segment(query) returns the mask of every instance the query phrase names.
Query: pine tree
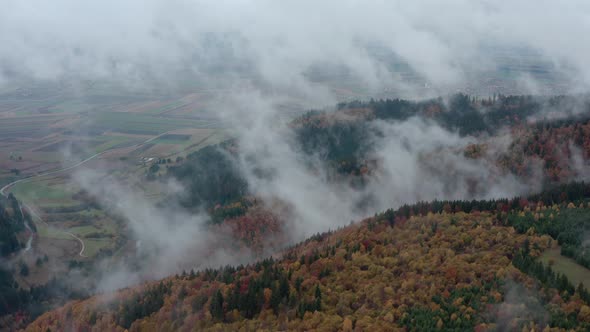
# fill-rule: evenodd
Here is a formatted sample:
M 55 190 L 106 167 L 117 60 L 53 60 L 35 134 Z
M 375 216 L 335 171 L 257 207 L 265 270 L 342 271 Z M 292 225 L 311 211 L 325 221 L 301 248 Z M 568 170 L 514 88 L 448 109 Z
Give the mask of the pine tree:
M 216 293 L 211 300 L 211 302 L 209 308 L 210 312 L 214 319 L 219 320 L 223 320 L 224 313 L 223 310 L 223 296 L 220 290 L 218 289 Z

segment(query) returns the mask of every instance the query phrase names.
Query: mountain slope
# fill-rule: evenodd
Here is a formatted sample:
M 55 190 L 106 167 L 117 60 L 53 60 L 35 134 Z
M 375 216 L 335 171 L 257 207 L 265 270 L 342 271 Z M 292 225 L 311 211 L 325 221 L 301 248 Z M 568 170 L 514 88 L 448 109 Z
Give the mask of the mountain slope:
M 566 278 L 534 260 L 543 250 L 558 245 L 549 235 L 538 235 L 535 226 L 523 228 L 518 218 L 533 214 L 546 216 L 557 224 L 563 222 L 560 216 L 573 209 L 588 216 L 588 186 L 582 184 L 564 187 L 526 199 L 421 203 L 386 212 L 336 231 L 317 235 L 283 253 L 280 258 L 268 259 L 252 265 L 194 272 L 110 294 L 70 303 L 61 309 L 44 314 L 28 327 L 28 331 L 92 330 L 97 331 L 130 331 L 249 330 L 391 330 L 515 330 L 550 327 L 554 330 L 571 329 L 581 331 L 590 329 L 590 296 L 584 287 L 575 288 Z M 556 201 L 559 195 L 574 202 Z
M 306 160 L 311 171 L 324 172 L 328 183 L 337 183 L 361 192 L 389 171 L 384 157 L 388 154 L 382 144 L 393 141 L 402 141 L 402 151 L 420 155 L 418 166 L 425 168 L 424 173 L 435 178 L 449 178 L 449 183 L 467 181 L 473 196 L 483 197 L 482 192 L 487 185 L 482 179 L 465 173 L 464 165 L 489 165 L 496 177 L 513 176 L 524 183 L 538 177 L 544 186 L 571 181 L 586 176 L 584 169 L 590 156 L 590 121 L 587 116 L 590 104 L 587 97 L 565 97 L 500 96 L 493 99 L 481 99 L 457 93 L 446 102 L 442 98 L 420 101 L 393 99 L 364 102 L 358 101 L 338 105 L 336 111 L 311 111 L 292 121 L 283 135 L 290 136 L 289 143 L 299 159 Z M 245 204 L 244 197 L 261 194 L 248 185 L 249 181 L 241 170 L 240 158 L 252 163 L 257 179 L 269 180 L 276 171 L 273 164 L 268 169 L 256 164 L 256 159 L 263 159 L 265 155 L 248 156 L 237 139 L 214 145 L 190 154 L 182 165 L 170 167 L 168 175 L 187 187 L 187 193 L 178 199 L 184 207 L 190 210 L 207 209 L 214 223 L 245 214 L 251 204 Z M 382 126 L 406 124 L 409 119 L 419 119 L 467 139 L 456 144 L 420 148 L 420 140 L 413 141 L 403 132 L 388 133 Z M 360 211 L 375 202 L 374 192 L 370 192 L 357 202 Z M 447 172 L 439 172 L 438 165 L 452 161 Z M 448 190 L 447 195 L 452 196 L 455 190 Z M 409 157 L 400 154 L 399 159 Z M 239 202 L 239 208 L 234 207 Z

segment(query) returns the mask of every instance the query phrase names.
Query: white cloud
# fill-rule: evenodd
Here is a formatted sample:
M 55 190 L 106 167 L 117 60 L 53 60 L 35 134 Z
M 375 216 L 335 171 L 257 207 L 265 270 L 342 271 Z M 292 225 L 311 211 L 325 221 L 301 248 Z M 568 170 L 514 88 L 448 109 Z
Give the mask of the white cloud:
M 388 64 L 367 49 L 367 45 L 376 45 L 396 55 L 414 70 L 440 89 L 447 91 L 468 86 L 468 73 L 495 64 L 499 50 L 509 50 L 511 55 L 527 51 L 536 52 L 559 70 L 564 68 L 581 85 L 569 88 L 587 89 L 590 77 L 586 61 L 590 55 L 590 45 L 579 40 L 590 27 L 590 3 L 582 0 L 566 2 L 521 0 L 505 2 L 456 0 L 450 1 L 333 1 L 289 0 L 277 2 L 269 0 L 243 1 L 130 0 L 125 2 L 108 0 L 92 3 L 71 0 L 41 1 L 8 0 L 3 2 L 0 18 L 0 64 L 5 82 L 10 82 L 14 75 L 43 79 L 61 79 L 65 77 L 120 80 L 135 84 L 174 82 L 177 77 L 191 72 L 191 77 L 203 80 L 227 77 L 226 83 L 245 76 L 258 82 L 264 82 L 276 90 L 310 89 L 302 73 L 315 64 L 337 64 L 346 66 L 364 84 L 375 89 L 390 87 L 396 79 Z

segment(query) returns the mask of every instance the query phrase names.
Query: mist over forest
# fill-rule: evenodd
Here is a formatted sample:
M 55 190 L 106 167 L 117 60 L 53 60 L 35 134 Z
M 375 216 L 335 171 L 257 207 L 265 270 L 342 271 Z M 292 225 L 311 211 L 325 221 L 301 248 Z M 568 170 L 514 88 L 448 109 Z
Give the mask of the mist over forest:
M 108 0 L 95 3 L 6 0 L 0 14 L 0 330 L 255 330 L 543 330 L 585 330 L 590 328 L 590 247 L 587 218 L 590 210 L 590 82 L 590 46 L 581 39 L 590 28 L 590 4 L 583 1 L 558 2 L 521 0 L 506 4 L 487 1 L 308 1 Z

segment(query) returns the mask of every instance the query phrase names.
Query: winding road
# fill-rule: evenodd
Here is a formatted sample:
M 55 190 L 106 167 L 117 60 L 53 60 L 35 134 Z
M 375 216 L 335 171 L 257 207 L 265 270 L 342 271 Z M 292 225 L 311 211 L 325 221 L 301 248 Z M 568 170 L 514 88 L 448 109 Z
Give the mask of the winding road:
M 6 190 L 18 183 L 28 180 L 70 170 L 81 165 L 90 160 L 91 160 L 108 151 L 108 150 L 92 156 L 74 165 L 61 169 L 38 174 L 23 178 L 16 181 L 11 182 L 0 189 L 0 194 L 6 197 L 8 197 Z M 87 257 L 84 253 L 85 248 L 85 244 L 81 238 L 70 232 L 56 229 L 51 226 L 46 222 L 29 206 L 21 200 L 19 204 L 20 210 L 22 215 L 22 205 L 31 213 L 31 215 L 39 221 L 43 223 L 46 227 L 55 229 L 60 232 L 66 234 L 71 237 L 78 241 L 81 245 L 81 249 L 78 256 L 86 258 Z M 33 236 L 32 233 L 27 242 L 27 245 L 24 251 L 26 252 L 30 250 L 32 243 Z M 27 229 L 32 232 L 32 230 L 29 225 L 25 222 Z
M 0 189 L 0 194 L 6 197 L 8 197 L 6 190 L 19 183 L 37 178 L 64 172 L 71 170 L 84 164 L 114 149 L 109 149 L 98 153 L 97 153 L 73 165 L 59 169 L 31 175 L 7 184 Z M 46 222 L 29 206 L 22 200 L 19 205 L 22 214 L 22 206 L 29 210 L 33 217 L 43 223 L 46 227 L 55 229 L 60 232 L 69 236 L 81 243 L 81 249 L 78 256 L 85 258 L 89 256 L 84 255 L 85 248 L 85 244 L 83 240 L 71 232 L 57 229 L 52 227 Z M 165 132 L 139 143 L 134 146 L 136 148 L 140 147 L 168 133 L 169 132 Z M 32 237 L 28 241 L 25 251 L 29 250 L 31 245 Z M 29 229 L 31 228 L 27 225 Z

